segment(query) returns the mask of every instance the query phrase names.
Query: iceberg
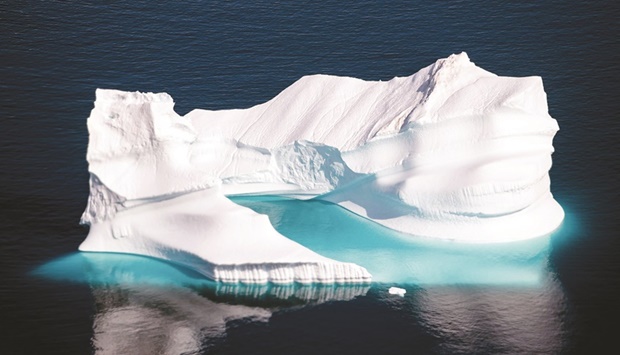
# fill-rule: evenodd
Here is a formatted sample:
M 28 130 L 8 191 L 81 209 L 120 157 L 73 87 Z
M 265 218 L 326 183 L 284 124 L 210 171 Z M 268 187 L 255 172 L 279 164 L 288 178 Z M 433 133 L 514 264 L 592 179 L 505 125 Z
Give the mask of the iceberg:
M 565 214 L 550 192 L 552 140 L 559 127 L 549 114 L 541 77 L 501 77 L 478 67 L 463 53 L 440 60 L 408 77 L 397 77 L 387 81 L 366 81 L 354 78 L 319 75 L 304 76 L 271 100 L 250 108 L 216 111 L 196 109 L 181 117 L 173 111 L 174 101 L 168 94 L 97 89 L 95 104 L 87 123 L 90 135 L 87 155 L 90 175 L 90 196 L 80 223 L 90 225 L 90 231 L 80 250 L 142 254 L 188 266 L 215 280 L 236 283 L 346 283 L 369 282 L 371 275 L 361 266 L 328 259 L 286 238 L 273 229 L 267 217 L 232 202 L 227 196 L 252 195 L 273 195 L 305 199 L 312 198 L 334 203 L 372 221 L 415 238 L 424 237 L 470 243 L 494 243 L 516 241 L 548 235 L 560 225 Z

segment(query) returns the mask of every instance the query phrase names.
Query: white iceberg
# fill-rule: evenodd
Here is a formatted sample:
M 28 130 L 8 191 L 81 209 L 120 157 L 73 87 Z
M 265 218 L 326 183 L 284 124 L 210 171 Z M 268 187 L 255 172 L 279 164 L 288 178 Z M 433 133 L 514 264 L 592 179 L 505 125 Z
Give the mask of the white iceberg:
M 514 241 L 547 235 L 559 226 L 565 214 L 550 192 L 549 170 L 551 166 L 552 140 L 559 125 L 548 113 L 545 94 L 540 77 L 513 78 L 496 76 L 474 65 L 464 52 L 441 60 L 411 76 L 378 83 L 345 77 L 318 75 L 304 77 L 264 104 L 242 110 L 195 110 L 182 117 L 175 113 L 170 95 L 97 89 L 95 106 L 88 120 L 90 136 L 87 158 L 89 163 L 91 194 L 81 222 L 92 227 L 80 250 L 137 253 L 161 258 L 187 265 L 218 281 L 255 283 L 274 282 L 367 282 L 371 277 L 361 266 L 329 260 L 280 235 L 271 226 L 267 218 L 229 201 L 224 195 L 262 194 L 321 199 L 335 203 L 387 227 L 412 235 L 479 243 Z

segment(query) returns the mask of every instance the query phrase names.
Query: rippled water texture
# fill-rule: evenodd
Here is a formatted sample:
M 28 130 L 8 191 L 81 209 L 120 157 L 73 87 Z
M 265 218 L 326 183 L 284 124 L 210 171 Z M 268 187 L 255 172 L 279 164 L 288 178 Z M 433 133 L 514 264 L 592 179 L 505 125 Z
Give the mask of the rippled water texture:
M 2 354 L 140 354 L 221 353 L 242 354 L 449 353 L 600 353 L 615 348 L 620 291 L 620 253 L 618 191 L 618 60 L 619 6 L 614 2 L 541 1 L 530 4 L 488 1 L 416 2 L 330 1 L 299 3 L 220 1 L 155 2 L 151 1 L 25 1 L 0 1 L 0 258 L 1 266 L 0 301 Z M 324 254 L 368 265 L 378 282 L 362 286 L 252 286 L 216 284 L 182 268 L 148 258 L 123 255 L 82 254 L 75 251 L 88 232 L 77 224 L 88 195 L 86 123 L 97 87 L 171 93 L 180 115 L 195 109 L 245 108 L 268 100 L 303 75 L 321 73 L 379 80 L 408 75 L 440 58 L 465 50 L 476 65 L 503 76 L 542 75 L 551 114 L 562 128 L 554 140 L 552 192 L 568 214 L 560 230 L 552 236 L 520 244 L 478 247 L 418 240 L 412 242 L 334 206 L 314 201 L 238 198 L 236 202 L 266 213 L 281 232 Z M 387 293 L 392 285 L 406 289 L 404 297 Z

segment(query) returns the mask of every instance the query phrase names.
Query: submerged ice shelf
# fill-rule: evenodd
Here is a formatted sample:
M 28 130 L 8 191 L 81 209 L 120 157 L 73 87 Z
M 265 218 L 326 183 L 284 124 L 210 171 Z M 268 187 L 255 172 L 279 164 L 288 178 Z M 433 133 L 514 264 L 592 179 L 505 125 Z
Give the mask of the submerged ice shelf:
M 323 75 L 305 76 L 266 103 L 242 110 L 195 110 L 182 117 L 175 113 L 170 95 L 97 89 L 95 106 L 87 122 L 90 134 L 88 154 L 91 193 L 81 222 L 90 225 L 90 233 L 79 250 L 132 253 L 161 258 L 190 267 L 215 280 L 227 282 L 266 283 L 349 283 L 368 282 L 371 276 L 362 266 L 330 260 L 286 238 L 272 227 L 267 217 L 231 202 L 226 195 L 279 195 L 303 199 L 314 198 L 335 203 L 361 216 L 398 231 L 412 235 L 472 243 L 492 243 L 522 240 L 547 235 L 559 226 L 565 214 L 550 193 L 549 170 L 551 166 L 552 140 L 559 125 L 547 112 L 546 95 L 539 77 L 514 78 L 497 76 L 474 65 L 464 53 L 441 59 L 411 76 L 376 82 Z

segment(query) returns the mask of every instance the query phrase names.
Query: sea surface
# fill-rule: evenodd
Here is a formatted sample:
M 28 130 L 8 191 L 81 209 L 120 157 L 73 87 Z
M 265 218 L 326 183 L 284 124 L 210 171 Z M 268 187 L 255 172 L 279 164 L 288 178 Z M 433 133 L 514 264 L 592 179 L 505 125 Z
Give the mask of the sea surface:
M 260 1 L 7 1 L 0 3 L 0 354 L 408 354 L 589 353 L 617 352 L 620 311 L 620 233 L 619 158 L 620 6 L 614 1 L 539 1 L 535 2 L 461 1 L 328 1 L 306 2 Z M 542 76 L 548 97 L 549 111 L 561 127 L 554 141 L 552 192 L 566 211 L 566 222 L 551 237 L 511 250 L 414 243 L 407 249 L 395 247 L 394 235 L 335 206 L 314 201 L 239 198 L 235 201 L 267 214 L 278 230 L 326 255 L 367 260 L 379 280 L 367 286 L 234 286 L 217 284 L 187 270 L 152 259 L 125 255 L 84 254 L 75 252 L 89 230 L 77 224 L 88 196 L 86 119 L 93 105 L 95 88 L 167 92 L 175 99 L 177 113 L 184 114 L 195 108 L 217 109 L 250 107 L 268 100 L 302 76 L 320 73 L 378 80 L 410 75 L 438 59 L 464 50 L 478 66 L 502 76 Z M 402 282 L 382 282 L 381 270 L 402 274 Z M 387 293 L 393 285 L 407 290 L 404 297 Z

